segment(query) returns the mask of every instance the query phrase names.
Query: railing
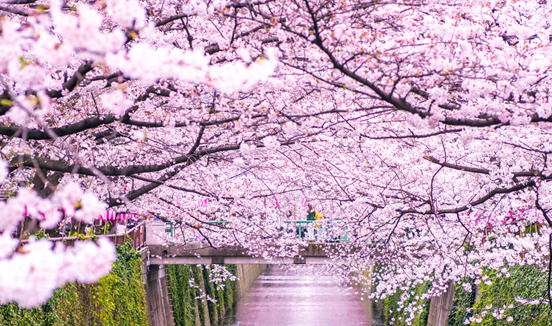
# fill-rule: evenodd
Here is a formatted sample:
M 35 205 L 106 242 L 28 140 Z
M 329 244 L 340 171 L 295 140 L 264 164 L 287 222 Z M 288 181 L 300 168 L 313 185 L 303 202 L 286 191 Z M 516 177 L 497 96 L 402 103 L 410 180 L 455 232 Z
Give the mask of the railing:
M 347 230 L 348 230 L 347 224 L 343 221 L 338 220 L 334 221 L 328 221 L 320 220 L 316 221 L 308 220 L 301 220 L 297 221 L 284 221 L 284 223 L 290 224 L 295 230 L 290 229 L 295 232 L 297 238 L 309 241 L 336 242 L 347 242 L 348 238 Z M 286 232 L 289 232 L 290 228 L 288 227 Z
M 50 241 L 55 242 L 63 242 L 67 246 L 74 246 L 75 241 L 84 240 L 91 240 L 95 238 L 107 238 L 115 244 L 123 245 L 129 238 L 132 242 L 134 250 L 138 250 L 145 246 L 145 222 L 142 222 L 126 232 L 122 234 L 99 235 L 75 237 L 65 237 L 49 238 Z M 28 242 L 28 240 L 21 241 L 23 244 Z
M 315 221 L 309 220 L 299 220 L 295 221 L 289 220 L 281 221 L 287 225 L 283 226 L 276 226 L 275 228 L 279 234 L 291 233 L 295 234 L 296 238 L 306 241 L 327 242 L 348 242 L 348 236 L 347 232 L 348 228 L 346 222 L 338 220 L 319 220 Z M 260 226 L 264 224 L 278 224 L 278 222 L 262 220 L 257 221 L 246 221 L 241 227 L 248 227 Z M 169 237 L 173 237 L 175 234 L 175 227 L 179 227 L 179 223 L 167 222 L 165 225 L 165 233 L 167 233 Z M 223 227 L 231 223 L 228 221 L 205 221 L 201 224 L 219 225 Z M 193 242 L 193 236 L 191 240 L 186 240 L 189 242 Z M 260 236 L 263 237 L 262 233 Z

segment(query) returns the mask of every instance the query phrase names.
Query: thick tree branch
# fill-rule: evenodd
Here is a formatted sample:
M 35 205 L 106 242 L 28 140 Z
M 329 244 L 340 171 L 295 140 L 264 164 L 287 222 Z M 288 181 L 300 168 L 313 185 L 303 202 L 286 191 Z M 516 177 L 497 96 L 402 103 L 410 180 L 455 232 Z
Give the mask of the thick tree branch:
M 78 68 L 78 69 L 68 81 L 63 84 L 63 89 L 69 91 L 73 91 L 81 80 L 83 79 L 85 75 L 93 69 L 92 61 L 85 61 L 85 63 Z M 52 98 L 61 98 L 63 95 L 63 90 L 47 91 L 47 95 Z
M 462 129 L 448 129 L 450 130 L 445 130 L 433 133 L 427 134 L 418 135 L 418 134 L 407 135 L 385 136 L 372 136 L 365 134 L 361 134 L 360 136 L 364 138 L 373 139 L 371 140 L 392 139 L 406 139 L 415 138 L 413 139 L 420 138 L 427 138 L 435 136 L 450 133 L 462 132 Z
M 470 208 L 481 204 L 485 202 L 493 197 L 498 194 L 507 194 L 512 193 L 535 186 L 535 181 L 531 180 L 530 181 L 507 188 L 496 188 L 491 191 L 484 196 L 477 200 L 471 202 L 467 205 L 456 208 L 439 210 L 432 209 L 423 213 L 423 214 L 427 215 L 436 214 L 441 214 L 458 213 L 469 210 Z M 417 213 L 413 211 L 409 213 Z
M 441 162 L 441 161 L 433 157 L 429 156 L 423 156 L 424 159 L 441 166 L 463 171 L 475 173 L 485 174 L 489 175 L 490 171 L 486 169 L 476 168 L 458 165 L 445 162 Z
M 11 7 L 4 6 L 0 6 L 0 11 L 3 11 L 26 17 L 30 14 L 26 11 Z
M 189 15 L 185 14 L 180 14 L 178 15 L 172 16 L 157 22 L 155 26 L 158 27 L 165 25 L 171 22 L 182 18 L 189 17 Z
M 187 167 L 191 165 L 197 161 L 202 157 L 200 156 L 198 157 L 192 157 L 183 165 L 177 167 L 172 171 L 167 173 L 162 177 L 155 181 L 136 190 L 132 191 L 125 196 L 127 199 L 131 201 L 155 189 L 163 184 L 170 179 L 175 176 L 181 171 Z M 119 198 L 115 199 L 111 199 L 108 203 L 110 207 L 118 206 L 124 204 L 123 200 Z
M 429 156 L 423 156 L 424 159 L 441 166 L 457 170 L 475 173 L 490 175 L 491 171 L 486 169 L 471 167 L 443 162 L 442 162 L 436 158 Z M 514 177 L 544 177 L 540 171 L 531 170 L 531 171 L 514 172 L 512 173 Z
M 155 172 L 161 171 L 176 165 L 184 163 L 194 162 L 204 156 L 216 153 L 239 149 L 239 144 L 231 144 L 198 151 L 190 155 L 182 155 L 167 162 L 162 164 L 144 165 L 134 165 L 121 168 L 110 166 L 97 167 L 98 171 L 107 176 L 128 176 L 136 174 Z M 42 158 L 38 158 L 37 161 L 40 168 L 49 171 L 56 171 L 68 173 L 76 173 L 84 175 L 95 176 L 96 174 L 93 169 L 71 164 L 64 161 L 59 161 Z M 26 155 L 21 157 L 21 165 L 28 167 L 34 167 L 31 156 Z M 14 160 L 9 168 L 10 172 L 16 170 L 19 166 L 19 160 Z
M 100 126 L 110 124 L 118 120 L 116 117 L 110 114 L 102 118 L 95 117 L 85 119 L 75 123 L 60 127 L 51 129 L 57 136 L 61 137 L 76 134 L 83 131 L 96 128 Z M 210 126 L 223 124 L 239 120 L 241 116 L 237 116 L 223 119 L 207 121 L 207 120 L 184 122 L 177 122 L 174 127 L 183 127 L 187 126 L 191 123 L 196 123 L 201 126 Z M 166 125 L 162 122 L 153 122 L 133 120 L 125 116 L 121 119 L 121 123 L 128 125 L 152 128 L 161 128 Z M 8 126 L 0 124 L 0 135 L 6 135 L 4 136 L 23 138 L 23 136 L 18 126 Z M 28 129 L 27 132 L 26 139 L 31 140 L 42 140 L 51 139 L 48 132 L 37 129 Z M 252 119 L 262 118 L 268 116 L 265 114 L 251 116 Z
M 201 126 L 200 130 L 196 139 L 193 145 L 190 149 L 187 155 L 191 155 L 196 151 L 200 144 L 205 130 L 205 126 Z
M 117 120 L 113 115 L 108 115 L 100 119 L 96 117 L 87 119 L 61 127 L 51 129 L 56 135 L 60 137 L 75 134 L 82 131 L 95 128 L 104 125 L 109 124 Z M 38 129 L 31 129 L 27 131 L 25 138 L 29 140 L 39 140 L 52 139 L 47 131 L 42 131 Z M 0 135 L 11 136 L 9 137 L 15 136 L 23 139 L 22 133 L 17 134 L 20 128 L 17 126 L 12 126 L 0 125 Z
M 12 4 L 16 5 L 31 4 L 35 3 L 38 0 L 7 0 L 9 1 L 4 1 L 5 4 Z

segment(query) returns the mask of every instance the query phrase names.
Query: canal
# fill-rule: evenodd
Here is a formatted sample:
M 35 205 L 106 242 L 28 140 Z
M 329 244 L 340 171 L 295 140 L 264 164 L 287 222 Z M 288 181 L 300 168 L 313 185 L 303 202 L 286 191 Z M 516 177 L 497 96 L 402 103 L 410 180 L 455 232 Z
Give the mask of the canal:
M 223 325 L 230 326 L 279 326 L 283 325 L 330 326 L 383 325 L 374 313 L 373 304 L 355 288 L 346 289 L 337 285 L 335 279 L 329 275 L 320 275 L 322 269 L 310 266 L 304 266 L 291 270 L 287 266 L 276 266 L 270 267 L 262 274 L 242 297 L 234 308 L 225 318 Z

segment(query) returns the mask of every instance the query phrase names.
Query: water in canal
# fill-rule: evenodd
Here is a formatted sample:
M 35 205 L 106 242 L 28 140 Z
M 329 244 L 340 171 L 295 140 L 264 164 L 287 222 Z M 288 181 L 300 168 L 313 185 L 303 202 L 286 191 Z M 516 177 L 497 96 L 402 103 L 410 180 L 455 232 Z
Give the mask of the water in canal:
M 361 300 L 362 295 L 358 289 L 345 289 L 339 286 L 331 276 L 317 275 L 320 271 L 313 271 L 312 267 L 306 266 L 290 271 L 286 266 L 271 266 L 260 276 L 238 302 L 235 308 L 226 316 L 223 325 L 230 326 L 279 326 L 283 325 L 320 326 L 340 326 L 383 325 L 374 313 L 372 303 L 365 297 Z

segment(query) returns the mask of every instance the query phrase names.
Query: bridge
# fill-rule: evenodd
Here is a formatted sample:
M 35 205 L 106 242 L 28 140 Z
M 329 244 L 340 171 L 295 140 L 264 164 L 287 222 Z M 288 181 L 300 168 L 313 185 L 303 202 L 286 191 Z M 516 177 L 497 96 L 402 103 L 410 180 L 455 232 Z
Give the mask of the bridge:
M 337 249 L 339 241 L 347 241 L 346 234 L 339 237 L 332 237 L 330 242 L 328 227 L 323 228 L 307 221 L 293 221 L 293 229 L 298 228 L 297 237 L 302 238 L 304 244 L 296 255 L 292 257 L 264 259 L 251 253 L 246 249 L 237 246 L 216 248 L 209 246 L 205 243 L 171 244 L 170 240 L 174 233 L 172 225 L 161 222 L 151 222 L 147 225 L 145 242 L 149 252 L 148 263 L 152 265 L 191 264 L 233 264 L 237 265 L 250 264 L 322 264 L 335 263 L 335 261 L 329 258 L 327 253 Z M 315 227 L 319 229 L 315 236 L 312 231 Z M 303 238 L 301 233 L 306 231 L 307 235 Z
M 300 249 L 297 255 L 293 257 L 266 259 L 250 254 L 248 250 L 240 247 L 223 247 L 219 248 L 207 247 L 203 247 L 199 244 L 192 244 L 184 246 L 174 245 L 148 245 L 149 254 L 148 261 L 150 265 L 191 264 L 234 264 L 238 265 L 247 264 L 324 264 L 335 262 L 328 257 L 327 252 L 339 244 L 308 243 Z

